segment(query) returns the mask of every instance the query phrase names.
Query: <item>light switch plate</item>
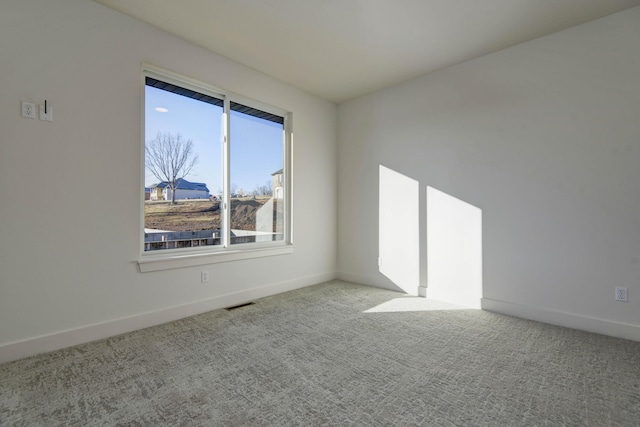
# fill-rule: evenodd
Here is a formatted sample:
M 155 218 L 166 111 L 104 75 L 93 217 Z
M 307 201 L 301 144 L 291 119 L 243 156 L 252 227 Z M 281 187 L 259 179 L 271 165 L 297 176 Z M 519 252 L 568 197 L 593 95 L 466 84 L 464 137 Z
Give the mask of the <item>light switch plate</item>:
M 44 104 L 40 104 L 40 120 L 47 121 L 52 121 L 52 105 L 48 104 L 45 113 L 45 106 Z

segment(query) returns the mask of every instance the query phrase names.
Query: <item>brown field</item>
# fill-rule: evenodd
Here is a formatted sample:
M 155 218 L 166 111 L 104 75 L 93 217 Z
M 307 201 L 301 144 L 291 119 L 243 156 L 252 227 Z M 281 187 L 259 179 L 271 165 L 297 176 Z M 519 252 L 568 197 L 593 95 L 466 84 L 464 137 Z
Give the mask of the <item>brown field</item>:
M 200 200 L 178 200 L 174 206 L 168 201 L 145 201 L 145 228 L 149 228 L 174 231 L 220 230 L 221 213 L 218 201 Z M 235 229 L 250 230 L 255 230 L 256 212 L 270 197 L 253 197 L 231 200 L 231 227 Z

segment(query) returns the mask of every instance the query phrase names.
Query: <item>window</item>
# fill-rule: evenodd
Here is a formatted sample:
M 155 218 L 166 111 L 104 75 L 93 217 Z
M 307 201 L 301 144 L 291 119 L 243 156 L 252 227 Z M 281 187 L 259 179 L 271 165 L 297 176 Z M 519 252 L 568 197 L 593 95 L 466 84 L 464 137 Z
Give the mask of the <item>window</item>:
M 147 69 L 144 73 L 144 139 L 143 256 L 167 258 L 189 254 L 209 255 L 282 246 L 291 243 L 290 228 L 291 217 L 289 181 L 291 143 L 290 114 L 273 107 L 268 106 L 170 74 Z

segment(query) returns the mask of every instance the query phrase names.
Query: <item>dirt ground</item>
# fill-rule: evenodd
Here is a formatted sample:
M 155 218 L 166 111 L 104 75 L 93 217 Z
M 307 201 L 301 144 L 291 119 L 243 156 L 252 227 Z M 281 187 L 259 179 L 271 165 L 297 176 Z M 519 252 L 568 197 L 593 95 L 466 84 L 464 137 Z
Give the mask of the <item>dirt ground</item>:
M 199 200 L 178 200 L 174 206 L 167 201 L 145 201 L 145 228 L 149 228 L 174 231 L 216 230 L 221 228 L 221 214 L 219 201 Z M 231 228 L 245 230 L 255 230 L 256 216 L 257 210 L 268 201 L 269 197 L 235 199 L 231 199 Z

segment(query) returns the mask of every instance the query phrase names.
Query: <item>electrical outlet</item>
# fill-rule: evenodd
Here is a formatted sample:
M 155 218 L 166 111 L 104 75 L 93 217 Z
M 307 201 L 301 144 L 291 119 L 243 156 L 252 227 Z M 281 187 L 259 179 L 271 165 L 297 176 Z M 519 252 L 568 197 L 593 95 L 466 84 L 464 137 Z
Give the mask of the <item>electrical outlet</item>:
M 22 100 L 21 105 L 21 116 L 25 118 L 35 119 L 36 117 L 36 108 L 35 103 L 27 102 Z
M 627 302 L 628 302 L 628 288 L 624 287 L 616 287 L 615 291 L 616 291 L 615 297 L 616 301 Z
M 201 283 L 208 283 L 209 279 L 209 272 L 205 270 L 201 272 Z

